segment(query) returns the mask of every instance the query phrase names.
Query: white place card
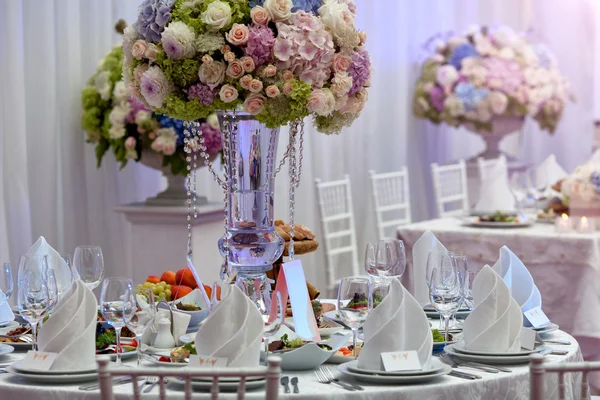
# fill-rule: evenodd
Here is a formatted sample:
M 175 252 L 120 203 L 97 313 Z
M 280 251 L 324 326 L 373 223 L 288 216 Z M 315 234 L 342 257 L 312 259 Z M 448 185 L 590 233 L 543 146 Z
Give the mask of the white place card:
M 50 370 L 50 369 L 58 354 L 59 353 L 52 353 L 29 350 L 23 360 L 19 362 L 20 366 L 26 369 L 33 369 L 42 371 L 46 371 Z
M 294 330 L 296 334 L 304 339 L 316 341 L 321 340 L 306 284 L 306 280 L 301 260 L 294 260 L 289 262 L 284 263 L 280 272 L 280 276 L 283 273 L 292 310 L 294 323 Z M 282 301 L 284 301 L 285 293 L 282 293 Z
M 534 328 L 538 328 L 548 324 L 550 321 L 549 319 L 542 310 L 541 307 L 535 307 L 528 310 L 523 313 L 526 318 L 531 324 Z
M 381 353 L 381 358 L 383 365 L 385 371 L 401 371 L 418 370 L 422 370 L 421 362 L 420 362 L 417 351 L 402 351 L 398 352 L 391 352 Z
M 532 350 L 534 349 L 536 344 L 537 332 L 531 329 L 522 327 L 520 333 L 520 337 L 521 347 L 527 350 Z
M 189 360 L 188 366 L 194 368 L 198 368 L 209 369 L 216 368 L 227 367 L 228 357 L 215 357 L 200 355 L 190 355 Z

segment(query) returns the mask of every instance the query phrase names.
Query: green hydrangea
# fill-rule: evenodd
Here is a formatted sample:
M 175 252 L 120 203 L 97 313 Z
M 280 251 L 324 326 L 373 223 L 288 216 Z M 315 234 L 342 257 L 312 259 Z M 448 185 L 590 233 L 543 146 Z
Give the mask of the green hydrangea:
M 352 124 L 357 117 L 357 114 L 343 114 L 335 110 L 331 115 L 327 116 L 316 116 L 314 122 L 316 127 L 319 132 L 330 135 L 331 134 L 338 134 L 343 128 L 348 127 Z
M 263 123 L 269 128 L 275 128 L 286 125 L 291 122 L 302 119 L 310 114 L 306 105 L 311 92 L 311 86 L 305 82 L 300 80 L 294 80 L 292 83 L 293 90 L 289 97 L 281 95 L 271 99 L 267 99 L 263 111 L 256 117 L 258 121 Z
M 195 83 L 199 80 L 198 75 L 198 71 L 202 61 L 195 59 L 179 59 L 175 60 L 167 57 L 162 52 L 159 58 L 157 58 L 156 63 L 162 70 L 170 81 L 179 87 L 188 87 Z

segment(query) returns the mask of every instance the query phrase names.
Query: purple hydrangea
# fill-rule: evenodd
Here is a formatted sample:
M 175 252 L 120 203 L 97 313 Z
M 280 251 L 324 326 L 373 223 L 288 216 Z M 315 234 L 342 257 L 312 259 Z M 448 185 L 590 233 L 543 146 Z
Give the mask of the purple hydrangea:
M 322 0 L 293 0 L 293 4 L 294 6 L 291 11 L 295 12 L 301 10 L 312 13 L 316 15 L 317 15 L 317 10 L 321 7 L 322 3 Z
M 351 90 L 349 91 L 349 95 L 353 95 L 357 93 L 365 84 L 369 80 L 371 73 L 371 60 L 368 53 L 365 49 L 361 49 L 352 55 L 352 62 L 347 72 L 353 79 L 353 84 Z
M 480 102 L 487 98 L 488 94 L 488 90 L 484 88 L 479 88 L 475 87 L 472 83 L 468 82 L 462 82 L 457 84 L 455 88 L 455 93 L 458 98 L 463 102 L 467 111 L 475 109 Z
M 171 19 L 171 11 L 175 0 L 144 0 L 138 10 L 138 19 L 133 25 L 134 30 L 144 39 L 149 42 L 156 43 L 160 41 L 162 32 L 165 26 Z
M 209 124 L 205 122 L 200 125 L 200 129 L 202 133 L 207 152 L 210 154 L 214 154 L 221 150 L 222 150 L 222 146 L 221 135 L 220 130 L 212 128 Z
M 273 47 L 275 42 L 274 32 L 266 26 L 253 25 L 249 27 L 249 35 L 247 45 L 244 49 L 245 54 L 252 57 L 255 63 L 256 67 L 262 65 L 271 60 Z
M 453 65 L 457 70 L 461 70 L 461 63 L 464 58 L 471 57 L 478 57 L 479 55 L 474 46 L 469 43 L 462 43 L 456 47 L 454 51 L 449 60 L 449 64 Z
M 439 112 L 441 112 L 444 108 L 444 102 L 445 96 L 444 91 L 442 87 L 438 85 L 435 85 L 431 90 L 429 94 L 429 99 L 432 106 Z
M 213 101 L 217 94 L 217 91 L 212 89 L 208 86 L 200 83 L 194 85 L 187 89 L 186 93 L 187 93 L 189 99 L 197 99 L 201 104 L 205 106 L 209 106 Z

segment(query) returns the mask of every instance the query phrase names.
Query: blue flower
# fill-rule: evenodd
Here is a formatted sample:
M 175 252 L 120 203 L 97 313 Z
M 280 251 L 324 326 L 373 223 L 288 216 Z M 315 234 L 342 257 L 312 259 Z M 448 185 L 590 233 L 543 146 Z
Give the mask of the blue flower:
M 455 88 L 454 92 L 459 99 L 464 103 L 466 112 L 475 108 L 482 101 L 488 96 L 488 90 L 483 88 L 479 88 L 475 87 L 472 83 L 466 82 L 460 82 Z
M 184 142 L 184 122 L 180 120 L 174 119 L 158 114 L 154 114 L 154 116 L 158 121 L 162 127 L 167 128 L 173 128 L 177 136 L 177 146 L 183 146 Z
M 555 58 L 553 54 L 550 50 L 545 44 L 538 43 L 534 45 L 534 51 L 538 57 L 540 65 L 548 69 L 555 63 Z
M 461 70 L 461 63 L 464 58 L 471 57 L 480 57 L 476 50 L 471 44 L 467 43 L 462 43 L 456 47 L 454 51 L 449 60 L 449 63 L 454 66 L 457 70 Z
M 250 0 L 249 5 L 251 7 L 259 6 L 263 6 L 264 2 L 264 0 Z
M 138 19 L 133 25 L 134 30 L 145 40 L 154 43 L 158 43 L 161 38 L 161 34 L 165 26 L 171 19 L 171 10 L 175 0 L 146 0 L 139 6 L 138 13 Z
M 321 7 L 322 3 L 322 0 L 293 0 L 293 4 L 294 6 L 291 11 L 295 12 L 301 10 L 317 15 L 317 10 Z

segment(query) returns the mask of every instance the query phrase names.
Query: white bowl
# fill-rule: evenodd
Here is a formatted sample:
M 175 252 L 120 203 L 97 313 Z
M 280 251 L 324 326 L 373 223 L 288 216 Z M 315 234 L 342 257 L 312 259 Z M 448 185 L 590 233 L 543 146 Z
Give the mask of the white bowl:
M 188 327 L 195 327 L 199 325 L 201 321 L 205 319 L 209 314 L 207 305 L 201 292 L 199 289 L 195 289 L 187 295 L 177 300 L 172 302 L 173 306 L 177 303 L 181 302 L 183 304 L 194 304 L 200 306 L 202 309 L 198 311 L 188 311 L 175 309 L 173 310 L 185 314 L 190 315 L 191 318 Z

